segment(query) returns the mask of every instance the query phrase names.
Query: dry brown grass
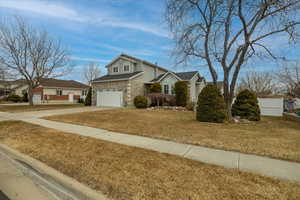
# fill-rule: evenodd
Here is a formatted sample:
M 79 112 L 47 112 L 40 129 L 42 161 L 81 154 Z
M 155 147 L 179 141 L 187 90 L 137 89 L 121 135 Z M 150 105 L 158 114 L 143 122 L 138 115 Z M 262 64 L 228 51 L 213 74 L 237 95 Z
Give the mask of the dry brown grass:
M 49 117 L 47 119 L 106 129 L 112 131 L 121 132 L 171 140 L 184 143 L 188 143 L 221 149 L 230 150 L 254 154 L 295 161 L 300 161 L 300 123 L 284 120 L 281 118 L 264 118 L 259 122 L 255 122 L 248 124 L 224 124 L 202 123 L 196 121 L 193 112 L 173 111 L 160 110 L 158 111 L 121 109 L 119 110 L 110 110 L 82 113 L 79 115 L 75 114 Z
M 263 176 L 215 166 L 194 161 L 175 156 L 103 141 L 81 136 L 68 134 L 21 122 L 0 122 L 0 142 L 4 143 L 17 150 L 37 159 L 58 170 L 88 185 L 97 190 L 99 190 L 116 200 L 126 200 L 131 199 L 138 200 L 142 199 L 149 200 L 177 200 L 181 199 L 198 200 L 213 200 L 218 199 L 226 200 L 257 199 L 272 200 L 276 199 L 281 200 L 293 200 L 300 199 L 300 185 L 292 182 L 282 181 Z
M 63 109 L 72 108 L 81 107 L 84 105 L 82 104 L 60 104 L 42 105 L 36 105 L 32 106 L 26 105 L 1 105 L 0 103 L 0 112 L 9 112 L 13 113 L 20 112 L 26 112 L 35 111 L 46 110 Z

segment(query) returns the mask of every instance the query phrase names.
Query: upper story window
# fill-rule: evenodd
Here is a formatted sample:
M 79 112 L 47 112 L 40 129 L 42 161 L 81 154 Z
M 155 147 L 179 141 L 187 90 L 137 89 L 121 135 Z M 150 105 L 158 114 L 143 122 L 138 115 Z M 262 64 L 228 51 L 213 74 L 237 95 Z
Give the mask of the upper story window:
M 62 96 L 62 90 L 61 89 L 57 89 L 56 92 L 57 97 L 58 96 Z
M 164 94 L 169 94 L 169 85 L 164 85 Z
M 113 67 L 113 72 L 118 72 L 118 70 L 119 68 L 117 67 Z
M 124 65 L 124 71 L 129 71 L 129 65 Z

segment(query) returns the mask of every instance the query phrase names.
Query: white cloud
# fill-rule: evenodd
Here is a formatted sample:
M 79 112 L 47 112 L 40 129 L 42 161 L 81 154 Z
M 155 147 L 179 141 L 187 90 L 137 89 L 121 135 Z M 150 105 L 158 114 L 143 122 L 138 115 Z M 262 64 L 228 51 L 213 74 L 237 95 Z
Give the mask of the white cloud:
M 75 56 L 71 56 L 70 59 L 73 60 L 81 61 L 92 62 L 107 63 L 111 61 L 109 60 L 97 59 L 93 58 L 81 57 Z
M 159 27 L 158 26 L 144 23 L 138 23 L 124 20 L 124 18 L 117 17 L 112 14 L 108 12 L 108 10 L 103 11 L 99 11 L 96 15 L 91 15 L 89 11 L 79 11 L 64 4 L 47 1 L 35 0 L 0 0 L 0 7 L 5 8 L 11 9 L 15 9 L 21 11 L 30 12 L 51 17 L 61 18 L 62 19 L 69 20 L 82 23 L 88 23 L 101 26 L 105 26 L 118 27 L 130 29 L 144 32 L 152 34 L 163 37 L 169 37 L 166 31 Z
M 132 50 L 125 48 L 123 48 L 107 44 L 102 44 L 98 46 L 109 49 L 119 53 L 119 54 L 123 53 L 126 53 L 132 55 L 148 56 L 152 56 L 156 53 L 150 50 L 142 49 Z

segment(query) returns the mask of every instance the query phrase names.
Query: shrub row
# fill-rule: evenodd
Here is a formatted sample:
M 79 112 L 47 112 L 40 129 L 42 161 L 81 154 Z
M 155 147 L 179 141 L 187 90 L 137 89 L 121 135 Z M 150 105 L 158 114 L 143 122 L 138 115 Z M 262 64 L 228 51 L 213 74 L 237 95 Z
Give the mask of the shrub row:
M 216 86 L 212 84 L 208 84 L 200 93 L 198 99 L 197 112 L 196 117 L 198 121 L 207 122 L 211 122 L 222 123 L 227 118 L 224 99 L 220 91 Z M 260 110 L 257 98 L 255 93 L 251 91 L 247 90 L 243 90 L 238 94 L 232 107 L 232 113 L 233 117 L 238 116 L 244 119 L 247 119 L 251 121 L 260 121 Z

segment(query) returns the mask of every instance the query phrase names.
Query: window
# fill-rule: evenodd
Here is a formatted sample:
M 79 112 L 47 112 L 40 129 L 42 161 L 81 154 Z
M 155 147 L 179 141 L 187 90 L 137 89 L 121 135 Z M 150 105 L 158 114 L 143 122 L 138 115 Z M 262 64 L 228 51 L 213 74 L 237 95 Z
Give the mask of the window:
M 118 67 L 113 67 L 113 72 L 118 72 Z
M 169 94 L 169 85 L 164 85 L 164 94 Z
M 87 94 L 87 90 L 82 90 L 82 96 L 86 96 Z
M 129 65 L 124 65 L 124 71 L 129 71 Z
M 61 89 L 57 89 L 56 92 L 57 97 L 58 96 L 62 96 L 62 90 Z
M 171 94 L 173 95 L 177 95 L 175 93 L 175 88 L 173 84 L 171 91 Z

